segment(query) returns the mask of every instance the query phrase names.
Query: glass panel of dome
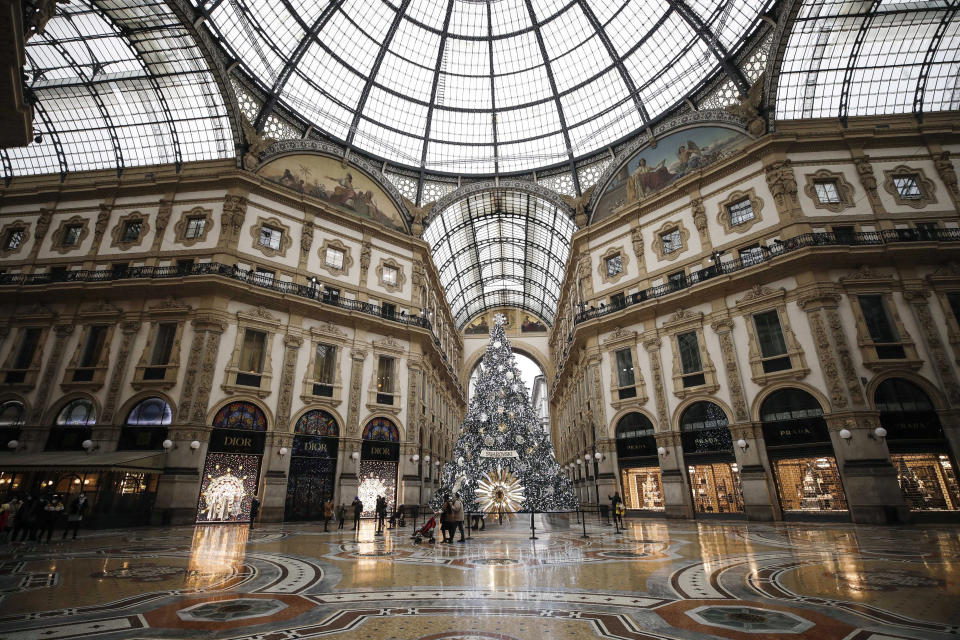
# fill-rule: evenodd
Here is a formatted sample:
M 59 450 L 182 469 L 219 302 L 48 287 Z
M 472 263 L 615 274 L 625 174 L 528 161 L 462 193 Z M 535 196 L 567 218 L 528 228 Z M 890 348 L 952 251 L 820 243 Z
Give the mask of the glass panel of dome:
M 413 63 L 408 60 L 388 51 L 384 56 L 378 76 L 378 83 L 395 89 L 394 84 L 388 80 L 392 78 L 403 78 L 403 95 L 426 104 L 429 103 L 434 75 L 433 69 Z M 422 136 L 423 124 L 418 130 L 410 130 Z M 417 105 L 417 107 L 426 110 L 426 106 Z
M 414 164 L 418 162 L 421 154 L 423 141 L 419 138 L 410 137 L 389 129 L 363 118 L 358 124 L 356 140 L 372 153 L 382 157 L 396 158 L 406 164 Z
M 295 71 L 284 86 L 284 98 L 301 113 L 315 122 L 322 123 L 326 130 L 336 137 L 344 138 L 349 129 L 351 117 L 350 112 L 323 95 L 305 80 Z
M 490 13 L 490 20 L 491 32 L 493 36 L 501 36 L 507 34 L 511 34 L 530 26 L 530 17 L 524 2 L 505 2 L 497 6 Z
M 493 39 L 493 56 L 495 73 L 499 75 L 506 75 L 537 67 L 543 68 L 543 61 L 535 31 L 531 30 L 513 34 L 507 37 Z
M 576 155 L 583 154 L 599 148 L 621 137 L 626 133 L 640 126 L 642 121 L 632 100 L 628 99 L 605 114 L 570 130 L 570 139 Z
M 621 11 L 612 17 L 607 24 L 605 30 L 616 50 L 621 57 L 628 55 L 655 27 L 665 14 L 671 12 L 668 3 L 651 6 L 647 3 L 635 2 L 627 2 Z M 649 72 L 634 76 L 635 82 L 641 82 L 645 80 Z
M 478 143 L 493 144 L 493 130 L 490 112 L 475 112 L 453 111 L 445 109 L 434 109 L 430 133 L 430 140 L 449 142 Z
M 245 13 L 237 11 L 236 6 L 230 2 L 220 2 L 212 12 L 211 18 L 217 29 L 222 35 L 223 40 L 250 69 L 256 78 L 269 84 L 275 80 L 283 64 L 280 58 L 268 47 L 264 46 L 262 36 L 258 34 Z
M 487 8 L 485 2 L 461 2 L 455 1 L 449 28 L 449 34 L 465 36 L 473 36 L 481 33 L 486 34 L 488 30 L 487 19 Z
M 590 24 L 576 3 L 572 3 L 556 18 L 541 24 L 540 29 L 547 55 L 552 60 L 556 60 L 568 53 L 574 51 L 577 47 L 590 38 L 594 31 Z

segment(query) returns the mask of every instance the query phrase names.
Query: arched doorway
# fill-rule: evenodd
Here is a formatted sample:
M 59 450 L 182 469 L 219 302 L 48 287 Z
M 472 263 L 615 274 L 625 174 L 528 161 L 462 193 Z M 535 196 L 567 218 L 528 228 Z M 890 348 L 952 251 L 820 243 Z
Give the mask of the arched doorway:
M 377 496 L 386 496 L 388 513 L 392 513 L 395 508 L 399 462 L 399 429 L 390 419 L 378 417 L 371 419 L 363 429 L 358 494 L 364 506 L 363 516 L 373 516 Z
M 687 468 L 695 514 L 699 516 L 740 514 L 744 512 L 740 475 L 733 451 L 732 437 L 729 430 L 727 415 L 719 405 L 706 401 L 699 401 L 689 406 L 680 416 L 681 443 Z
M 874 403 L 880 414 L 880 425 L 887 430 L 887 443 L 905 501 L 911 511 L 960 511 L 960 496 L 956 471 L 939 417 L 929 397 L 921 387 L 905 378 L 891 378 L 879 383 L 874 395 Z
M 653 424 L 644 414 L 637 412 L 630 412 L 621 417 L 617 423 L 616 432 L 617 457 L 620 470 L 624 504 L 627 509 L 654 512 L 664 512 L 664 505 L 661 470 L 659 465 Z
M 257 491 L 267 423 L 266 416 L 260 408 L 250 402 L 236 401 L 226 405 L 218 411 L 213 420 L 209 446 L 205 461 L 198 502 L 197 523 L 226 522 L 249 522 L 251 499 Z
M 300 417 L 295 426 L 285 505 L 285 520 L 319 520 L 323 518 L 323 501 L 333 497 L 338 448 L 339 427 L 335 418 L 325 410 L 314 409 L 306 412 Z
M 780 505 L 785 518 L 798 514 L 827 514 L 846 513 L 848 508 L 829 432 L 820 403 L 810 394 L 800 389 L 786 388 L 771 393 L 761 405 L 760 416 L 768 457 L 772 467 Z

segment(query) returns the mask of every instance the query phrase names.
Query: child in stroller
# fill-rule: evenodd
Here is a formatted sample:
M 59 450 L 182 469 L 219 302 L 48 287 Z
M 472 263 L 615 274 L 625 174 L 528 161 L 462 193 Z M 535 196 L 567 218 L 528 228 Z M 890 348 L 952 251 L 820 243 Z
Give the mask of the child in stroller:
M 430 544 L 435 543 L 435 537 L 434 530 L 438 521 L 435 513 L 422 527 L 416 530 L 412 536 L 413 541 L 416 545 L 420 543 L 426 538 Z

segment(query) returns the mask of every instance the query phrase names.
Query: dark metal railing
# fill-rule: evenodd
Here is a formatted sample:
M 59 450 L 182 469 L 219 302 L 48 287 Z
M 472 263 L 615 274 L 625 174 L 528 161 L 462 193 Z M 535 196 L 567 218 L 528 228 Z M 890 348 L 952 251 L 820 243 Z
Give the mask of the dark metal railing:
M 574 325 L 593 319 L 615 313 L 633 305 L 674 293 L 716 277 L 733 273 L 764 263 L 783 255 L 809 247 L 824 246 L 873 246 L 906 242 L 960 242 L 960 229 L 894 229 L 881 231 L 856 233 L 834 232 L 808 233 L 776 243 L 768 247 L 762 247 L 755 254 L 728 261 L 720 261 L 692 273 L 675 276 L 667 283 L 650 288 L 625 297 L 622 303 L 606 305 L 599 308 L 584 309 L 575 316 Z M 572 339 L 572 331 L 568 334 L 567 343 Z
M 281 281 L 254 271 L 241 269 L 235 266 L 212 262 L 194 264 L 187 266 L 146 266 L 117 268 L 110 270 L 88 270 L 22 274 L 18 273 L 0 273 L 0 285 L 33 285 L 76 282 L 103 282 L 142 279 L 159 279 L 214 275 L 249 284 L 259 288 L 313 300 L 322 304 L 378 317 L 390 321 L 423 328 L 432 331 L 432 324 L 428 318 L 420 315 L 410 315 L 367 302 L 344 298 L 330 293 L 315 285 Z M 434 341 L 439 345 L 439 341 L 434 334 Z

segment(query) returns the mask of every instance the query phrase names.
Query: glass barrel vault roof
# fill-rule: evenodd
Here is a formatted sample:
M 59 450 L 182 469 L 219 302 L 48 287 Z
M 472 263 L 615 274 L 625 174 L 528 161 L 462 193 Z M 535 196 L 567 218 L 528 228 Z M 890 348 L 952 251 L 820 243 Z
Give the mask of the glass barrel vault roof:
M 258 0 L 194 0 L 210 28 L 268 97 L 255 123 L 260 129 L 274 106 L 280 103 L 332 138 L 395 164 L 436 172 L 478 174 L 521 172 L 564 163 L 605 147 L 633 133 L 666 112 L 719 71 L 727 73 L 741 91 L 746 89 L 744 75 L 732 66 L 731 59 L 754 32 L 773 0 L 335 0 L 325 2 Z
M 486 309 L 508 306 L 523 308 L 552 325 L 554 318 L 574 225 L 565 212 L 549 201 L 525 192 L 505 189 L 494 189 L 465 197 L 438 212 L 424 232 L 424 239 L 430 244 L 434 261 L 457 325 L 461 328 L 471 319 Z

